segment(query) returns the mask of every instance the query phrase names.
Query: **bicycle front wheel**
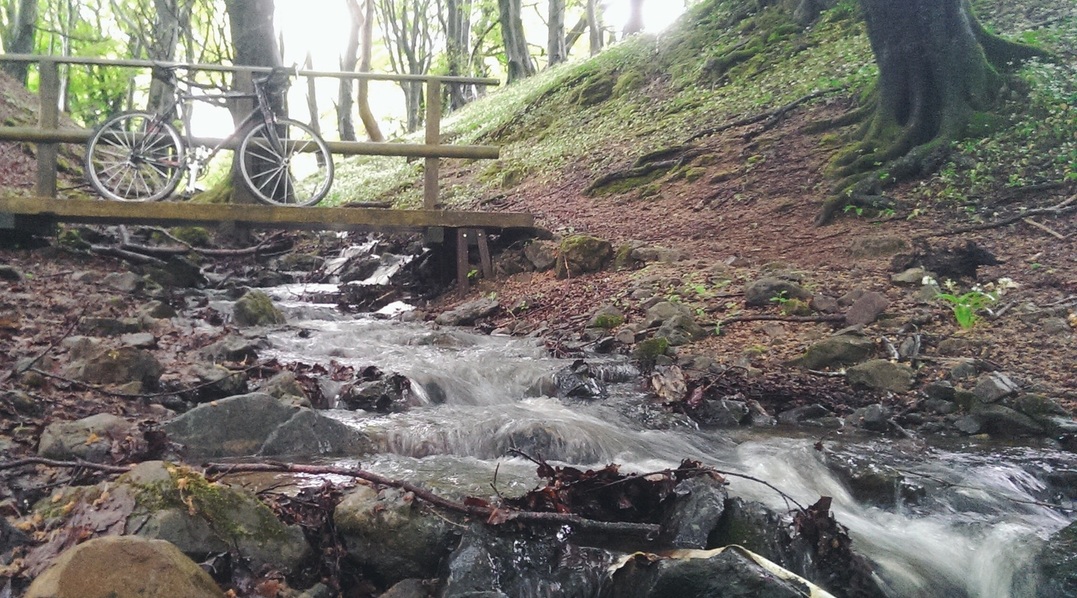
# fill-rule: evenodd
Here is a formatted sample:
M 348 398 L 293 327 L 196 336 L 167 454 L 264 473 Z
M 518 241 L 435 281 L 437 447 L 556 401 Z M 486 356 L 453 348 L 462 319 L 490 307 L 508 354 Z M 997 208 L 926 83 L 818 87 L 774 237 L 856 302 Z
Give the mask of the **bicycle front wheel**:
M 147 112 L 127 112 L 111 117 L 98 128 L 88 143 L 85 159 L 85 171 L 90 184 L 99 194 L 108 199 L 123 201 L 156 201 L 169 196 L 177 187 L 185 169 L 183 142 L 175 127 Z
M 261 124 L 253 128 L 242 140 L 238 153 L 239 167 L 246 185 L 258 199 L 269 204 L 278 205 L 309 206 L 318 203 L 327 194 L 333 179 L 333 161 L 325 142 L 308 126 L 300 122 L 288 119 L 280 119 L 273 125 Z

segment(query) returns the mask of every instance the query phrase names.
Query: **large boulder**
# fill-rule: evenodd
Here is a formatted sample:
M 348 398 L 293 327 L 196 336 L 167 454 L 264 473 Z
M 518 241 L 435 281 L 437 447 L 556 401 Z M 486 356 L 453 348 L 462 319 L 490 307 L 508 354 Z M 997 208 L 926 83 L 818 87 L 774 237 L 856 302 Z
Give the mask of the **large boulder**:
M 72 548 L 62 554 L 52 566 L 34 580 L 26 594 L 26 598 L 144 598 L 148 596 L 181 596 L 185 598 L 223 598 L 224 594 L 207 573 L 169 542 L 128 536 L 113 536 L 93 539 Z
M 1041 598 L 1070 598 L 1077 595 L 1077 523 L 1074 523 L 1051 536 L 1045 544 L 1036 558 L 1036 568 L 1039 577 L 1036 597 Z
M 408 578 L 428 578 L 437 576 L 440 563 L 455 542 L 454 532 L 450 523 L 417 503 L 413 497 L 398 489 L 384 489 L 380 491 L 362 484 L 346 496 L 335 509 L 334 518 L 338 532 L 342 535 L 350 558 L 366 570 L 371 572 L 386 586 Z
M 254 494 L 238 488 L 210 482 L 197 472 L 159 462 L 144 462 L 118 480 L 120 486 L 129 489 L 137 502 L 126 524 L 126 529 L 142 537 L 169 541 L 186 554 L 199 558 L 215 553 L 234 552 L 251 563 L 254 569 L 269 567 L 284 572 L 296 572 L 309 554 L 309 546 L 300 527 L 284 525 Z
M 762 307 L 774 305 L 782 300 L 788 300 L 797 299 L 803 301 L 811 300 L 811 293 L 795 282 L 780 277 L 768 276 L 754 282 L 745 289 L 746 305 L 754 307 Z
M 279 400 L 266 393 L 250 393 L 204 404 L 165 423 L 162 428 L 172 440 L 186 445 L 188 457 L 199 459 L 256 455 L 271 433 L 294 416 L 297 411 L 296 407 L 284 404 Z
M 486 298 L 481 298 L 461 305 L 438 316 L 435 321 L 438 325 L 449 326 L 465 326 L 473 324 L 478 320 L 493 315 L 500 307 L 500 303 L 494 299 Z
M 233 319 L 238 326 L 265 326 L 278 325 L 286 323 L 285 316 L 273 303 L 269 296 L 260 291 L 253 290 L 248 292 L 235 303 L 233 309 Z
M 259 450 L 259 454 L 265 456 L 301 456 L 305 457 L 324 456 L 356 456 L 370 453 L 373 447 L 372 443 L 366 435 L 354 428 L 312 409 L 302 409 L 274 430 L 266 439 Z
M 586 235 L 573 235 L 563 239 L 559 248 L 559 253 L 556 264 L 556 273 L 559 278 L 565 278 L 602 270 L 612 259 L 614 254 L 612 245 L 609 241 Z
M 74 421 L 54 422 L 48 425 L 42 433 L 38 448 L 38 454 L 43 457 L 60 460 L 81 459 L 98 463 L 104 462 L 109 455 L 114 441 L 121 441 L 135 430 L 136 426 L 119 416 L 103 413 Z
M 846 375 L 847 380 L 853 387 L 897 393 L 905 392 L 911 389 L 915 378 L 915 372 L 907 365 L 882 359 L 877 359 L 849 368 Z

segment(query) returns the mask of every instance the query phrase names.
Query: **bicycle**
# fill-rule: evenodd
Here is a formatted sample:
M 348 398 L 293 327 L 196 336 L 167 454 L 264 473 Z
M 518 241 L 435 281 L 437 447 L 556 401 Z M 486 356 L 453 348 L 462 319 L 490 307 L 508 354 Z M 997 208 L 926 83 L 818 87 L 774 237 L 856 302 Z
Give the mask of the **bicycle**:
M 158 112 L 134 111 L 120 113 L 103 122 L 89 140 L 85 158 L 85 168 L 91 186 L 105 198 L 122 201 L 158 201 L 173 194 L 186 171 L 190 192 L 210 160 L 225 147 L 239 139 L 235 156 L 245 185 L 258 200 L 271 205 L 311 206 L 317 203 L 327 195 L 333 179 L 332 157 L 323 139 L 305 123 L 276 116 L 270 97 L 287 89 L 295 70 L 277 68 L 264 77 L 253 77 L 253 93 L 242 92 L 192 93 L 194 83 L 187 81 L 186 91 L 178 94 L 166 109 Z M 191 111 L 193 102 L 221 103 L 241 99 L 256 100 L 254 108 L 226 138 L 213 146 L 197 142 L 191 134 Z M 176 66 L 155 68 L 155 78 L 164 72 L 168 82 L 174 84 Z M 182 137 L 173 122 L 178 118 L 184 132 Z

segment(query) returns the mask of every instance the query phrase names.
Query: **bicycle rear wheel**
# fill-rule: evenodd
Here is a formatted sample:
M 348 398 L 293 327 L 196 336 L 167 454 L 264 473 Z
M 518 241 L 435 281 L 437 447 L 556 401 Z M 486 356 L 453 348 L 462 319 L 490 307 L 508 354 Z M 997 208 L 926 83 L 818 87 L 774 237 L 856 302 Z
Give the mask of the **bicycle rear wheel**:
M 155 201 L 167 197 L 175 190 L 185 170 L 185 154 L 182 140 L 178 132 L 170 123 L 159 120 L 155 115 L 147 112 L 128 112 L 116 115 L 105 121 L 89 140 L 85 157 L 85 172 L 92 187 L 105 198 L 121 201 Z
M 246 185 L 257 198 L 266 203 L 276 205 L 309 206 L 316 204 L 327 194 L 333 180 L 333 161 L 325 142 L 308 126 L 300 122 L 288 119 L 279 119 L 273 127 L 263 123 L 253 128 L 242 140 L 238 153 L 239 166 Z

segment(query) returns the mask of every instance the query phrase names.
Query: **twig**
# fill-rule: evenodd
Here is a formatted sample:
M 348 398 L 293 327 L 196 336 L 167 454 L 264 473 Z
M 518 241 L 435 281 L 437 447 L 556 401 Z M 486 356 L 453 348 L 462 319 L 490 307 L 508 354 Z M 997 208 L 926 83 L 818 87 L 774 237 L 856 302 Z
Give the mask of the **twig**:
M 952 229 L 948 231 L 938 231 L 924 234 L 914 238 L 915 241 L 942 236 L 951 236 L 965 233 L 998 228 L 1021 221 L 1033 216 L 1044 215 L 1061 215 L 1077 209 L 1077 205 L 1072 205 L 1077 199 L 1077 195 L 1073 195 L 1060 203 L 1046 208 L 1038 208 L 1024 211 L 1018 215 L 993 222 Z
M 278 463 L 227 464 L 223 463 L 207 463 L 206 473 L 256 472 L 284 472 L 317 475 L 340 475 L 364 480 L 379 485 L 402 489 L 431 505 L 485 520 L 489 522 L 512 521 L 575 526 L 581 529 L 603 532 L 637 535 L 650 539 L 657 536 L 661 526 L 653 524 L 596 521 L 570 514 L 523 511 L 508 511 L 485 506 L 461 504 L 447 499 L 411 482 L 391 479 L 375 473 L 356 468 L 302 465 Z
M 1049 234 L 1060 240 L 1065 240 L 1068 238 L 1066 236 L 1036 221 L 1031 219 L 1030 217 L 1026 217 L 1022 221 Z
M 800 323 L 843 322 L 846 317 L 842 314 L 828 314 L 830 315 L 812 316 L 789 316 L 767 315 L 750 315 L 734 316 L 722 320 L 714 324 L 720 328 L 732 323 L 740 322 L 759 321 L 778 321 Z
M 129 472 L 132 466 L 118 466 L 94 463 L 80 459 L 75 461 L 62 461 L 37 457 L 29 457 L 0 463 L 0 471 L 12 469 L 28 465 L 44 465 L 49 467 L 66 468 L 80 468 L 120 474 Z
M 125 250 L 117 247 L 112 247 L 97 245 L 91 245 L 90 250 L 94 254 L 117 257 L 126 261 L 140 265 L 152 264 L 155 265 L 165 265 L 164 261 L 150 256 Z

